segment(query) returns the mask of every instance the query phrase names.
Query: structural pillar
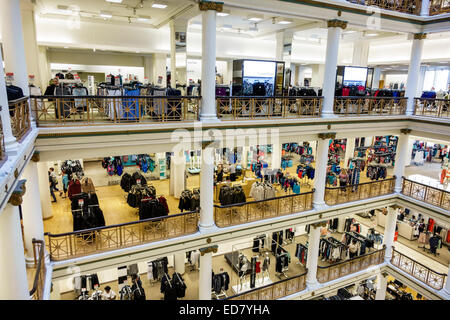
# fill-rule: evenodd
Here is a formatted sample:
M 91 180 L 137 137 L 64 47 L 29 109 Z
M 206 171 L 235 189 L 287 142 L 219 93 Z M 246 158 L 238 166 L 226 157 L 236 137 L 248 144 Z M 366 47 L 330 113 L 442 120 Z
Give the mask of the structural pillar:
M 335 92 L 336 76 L 338 56 L 339 45 L 339 41 L 341 36 L 342 29 L 345 29 L 347 25 L 347 22 L 338 20 L 329 20 L 328 23 L 327 46 L 326 49 L 325 74 L 323 84 L 323 100 L 322 117 L 330 117 L 334 116 L 333 109 Z
M 27 66 L 25 54 L 23 31 L 20 4 L 20 0 L 4 0 L 2 3 L 2 10 L 0 10 L 0 19 L 2 34 L 2 40 L 6 72 L 14 72 L 14 84 L 22 89 L 25 96 L 29 96 L 28 77 Z
M 167 55 L 163 53 L 156 53 L 154 54 L 153 55 L 153 83 L 156 85 L 164 87 L 166 86 L 167 78 L 166 67 L 167 59 Z
M 379 87 L 380 78 L 381 74 L 381 71 L 380 67 L 375 67 L 374 70 L 373 74 L 372 87 L 374 89 L 378 89 Z
M 317 142 L 317 148 L 315 160 L 315 167 L 314 188 L 315 190 L 313 198 L 313 203 L 314 207 L 318 210 L 324 209 L 326 207 L 325 200 L 326 173 L 328 158 L 329 140 L 335 138 L 336 134 L 334 133 L 318 133 L 319 138 Z
M 351 138 L 347 138 L 346 141 L 346 147 L 344 161 L 344 168 L 348 168 L 348 163 L 349 159 L 354 157 L 355 145 L 355 138 L 353 137 Z
M 421 8 L 420 15 L 423 16 L 429 16 L 430 10 L 430 0 L 422 0 L 421 3 Z
M 386 246 L 385 253 L 385 262 L 390 262 L 392 256 L 394 241 L 395 232 L 396 228 L 397 214 L 397 208 L 395 207 L 388 207 L 388 212 L 386 217 L 386 221 L 384 238 L 384 245 Z
M 318 285 L 317 276 L 317 270 L 319 254 L 320 232 L 320 228 L 326 225 L 326 223 L 320 223 L 310 224 L 310 230 L 308 240 L 308 247 L 307 260 L 306 267 L 308 271 L 306 277 L 306 283 L 308 287 L 313 288 Z
M 450 265 L 449 268 L 447 276 L 446 281 L 444 288 L 444 291 L 448 294 L 450 295 Z
M 201 88 L 202 104 L 201 108 L 200 119 L 205 122 L 214 122 L 218 120 L 217 115 L 215 96 L 216 73 L 215 69 L 216 65 L 216 11 L 220 13 L 223 9 L 223 3 L 213 2 L 207 2 L 201 1 L 199 4 L 199 8 L 202 12 L 202 61 L 201 84 Z
M 404 175 L 404 171 L 407 161 L 408 157 L 410 158 L 411 154 L 408 155 L 408 150 L 409 134 L 411 131 L 411 129 L 400 129 L 401 133 L 398 136 L 397 148 L 396 152 L 394 168 L 394 174 L 396 178 L 394 191 L 400 193 L 402 189 L 402 176 Z
M 414 112 L 414 98 L 416 95 L 418 84 L 419 77 L 420 73 L 420 66 L 423 49 L 423 41 L 426 37 L 426 33 L 418 33 L 413 35 L 413 41 L 411 51 L 410 61 L 406 86 L 405 95 L 408 99 L 407 104 L 406 114 L 411 116 Z
M 211 300 L 212 288 L 212 253 L 218 251 L 218 245 L 213 246 L 199 249 L 200 253 L 199 282 L 199 300 Z
M 46 162 L 38 162 L 37 165 L 38 172 L 39 188 L 40 200 L 42 212 L 43 219 L 47 219 L 53 217 L 52 210 L 50 188 L 48 174 L 48 166 Z
M 36 154 L 35 154 L 33 159 L 29 162 L 25 169 L 23 176 L 27 181 L 28 192 L 23 196 L 23 202 L 21 206 L 22 210 L 22 217 L 23 221 L 26 255 L 25 259 L 27 265 L 34 265 L 33 238 L 37 240 L 44 240 L 44 231 L 42 210 L 40 200 L 40 196 L 38 180 L 38 172 Z
M 16 192 L 16 189 L 6 205 L 4 210 L 0 214 L 0 281 L 1 285 L 0 290 L 0 300 L 30 300 L 25 261 L 19 210 L 18 207 L 22 201 L 21 197 L 25 191 L 22 188 L 22 192 Z
M 174 266 L 175 272 L 176 272 L 182 275 L 185 273 L 185 260 L 186 256 L 185 252 L 178 252 L 174 254 Z
M 200 230 L 204 229 L 208 229 L 214 227 L 214 219 L 213 196 L 214 188 L 213 190 L 214 174 L 214 152 L 215 150 L 212 142 L 208 141 L 202 142 L 202 149 L 201 162 L 202 160 L 200 175 L 200 219 L 199 224 Z
M 377 275 L 377 288 L 376 293 L 375 300 L 385 300 L 386 296 L 387 280 L 387 273 L 383 272 Z
M 185 179 L 185 175 L 186 159 L 184 154 L 184 150 L 181 150 L 174 152 L 174 156 L 172 156 L 171 167 L 170 181 L 170 185 L 169 190 L 171 195 L 172 195 L 176 198 L 180 198 L 182 191 L 186 190 Z
M 281 167 L 281 147 L 280 143 L 273 143 L 272 146 L 272 169 L 280 169 Z
M 354 43 L 353 52 L 352 65 L 355 66 L 367 67 L 368 62 L 369 50 L 369 46 L 370 46 L 368 41 L 360 39 L 361 40 L 356 40 Z
M 176 87 L 176 48 L 175 31 L 175 27 L 174 20 L 170 20 L 169 24 L 170 30 L 170 66 L 171 76 L 170 83 L 171 87 L 175 89 Z

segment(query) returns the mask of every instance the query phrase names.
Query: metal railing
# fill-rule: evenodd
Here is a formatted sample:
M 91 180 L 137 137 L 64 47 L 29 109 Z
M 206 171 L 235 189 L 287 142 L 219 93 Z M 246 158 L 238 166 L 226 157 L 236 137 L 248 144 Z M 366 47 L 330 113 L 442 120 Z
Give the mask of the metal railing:
M 404 115 L 406 112 L 407 98 L 401 97 L 335 97 L 334 102 L 334 113 L 338 115 Z
M 450 100 L 446 99 L 436 99 L 418 98 L 414 98 L 415 105 L 414 111 L 414 115 L 423 116 L 435 117 L 442 118 L 450 118 Z
M 421 8 L 422 2 L 421 0 L 346 0 L 349 2 L 369 6 L 375 6 L 383 9 L 412 14 L 420 15 Z
M 441 290 L 445 283 L 446 274 L 436 272 L 422 264 L 393 249 L 393 254 L 391 260 L 391 264 L 397 267 L 401 270 L 412 276 L 423 283 L 437 290 Z
M 375 197 L 379 196 L 393 193 L 395 185 L 396 177 L 383 180 L 374 181 L 340 187 L 325 187 L 325 203 L 329 205 L 333 205 Z
M 43 240 L 38 240 L 32 239 L 35 263 L 36 272 L 32 288 L 29 292 L 30 296 L 32 300 L 43 300 L 43 293 L 45 278 L 46 271 L 45 260 L 45 244 Z
M 307 271 L 305 273 L 295 276 L 270 284 L 245 292 L 231 296 L 222 300 L 274 300 L 279 299 L 292 294 L 302 291 L 306 288 L 306 277 Z
M 367 253 L 363 255 L 325 267 L 318 266 L 317 273 L 317 278 L 318 282 L 323 283 L 331 281 L 366 269 L 373 265 L 381 264 L 384 260 L 385 252 L 385 248 Z
M 9 108 L 9 112 L 11 117 L 11 127 L 13 135 L 15 136 L 17 140 L 21 140 L 28 132 L 31 128 L 30 112 L 29 103 L 29 97 L 24 97 L 19 99 L 8 101 Z
M 199 216 L 197 211 L 184 213 L 120 224 L 61 234 L 56 234 L 46 233 L 47 241 L 51 261 L 63 260 L 97 253 L 112 250 L 134 246 L 156 241 L 173 238 L 197 232 L 198 228 L 198 222 Z
M 441 14 L 450 12 L 450 0 L 430 0 L 430 9 L 429 14 L 430 16 L 433 15 Z
M 323 97 L 282 96 L 276 97 L 234 96 L 236 97 L 216 97 L 217 115 L 223 120 L 250 119 L 285 118 L 317 117 L 321 116 Z
M 94 125 L 142 123 L 181 121 L 191 121 L 198 120 L 199 114 L 201 97 L 197 96 L 178 96 L 174 97 L 162 96 L 31 96 L 32 111 L 35 117 L 38 126 Z
M 246 223 L 295 213 L 312 209 L 312 201 L 314 190 L 309 192 L 278 197 L 264 200 L 254 201 L 221 206 L 222 205 L 214 205 L 214 214 L 215 222 L 218 227 L 224 227 Z
M 450 192 L 413 181 L 403 177 L 402 187 L 402 191 L 401 193 L 407 196 L 424 202 L 444 209 L 446 210 L 450 210 Z

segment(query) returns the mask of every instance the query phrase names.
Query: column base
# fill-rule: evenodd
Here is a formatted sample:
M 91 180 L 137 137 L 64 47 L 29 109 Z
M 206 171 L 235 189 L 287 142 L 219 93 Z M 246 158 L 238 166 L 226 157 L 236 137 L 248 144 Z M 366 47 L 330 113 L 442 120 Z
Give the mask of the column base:
M 200 233 L 212 233 L 218 231 L 219 229 L 215 224 L 211 225 L 205 226 L 199 224 L 199 229 Z
M 337 115 L 332 112 L 323 112 L 322 110 L 321 117 L 324 118 L 338 118 L 338 115 Z
M 412 116 L 410 115 L 414 115 L 414 111 L 410 110 L 406 110 L 405 113 L 405 115 Z
M 400 187 L 394 187 L 394 192 L 396 193 L 401 194 L 402 189 L 401 185 Z
M 318 289 L 320 285 L 318 281 L 317 280 L 313 281 L 310 281 L 306 280 L 306 285 L 309 290 L 313 290 Z
M 220 120 L 217 116 L 216 114 L 200 114 L 200 120 L 201 122 L 210 123 L 216 123 L 220 122 Z
M 34 258 L 32 257 L 25 257 L 25 263 L 27 268 L 34 268 L 35 266 Z
M 5 151 L 6 155 L 10 156 L 14 156 L 17 155 L 20 148 L 20 144 L 18 143 L 16 139 L 13 140 L 8 142 L 9 141 L 5 141 Z
M 313 202 L 313 205 L 314 209 L 319 210 L 325 210 L 329 208 L 329 206 L 324 202 L 317 203 Z

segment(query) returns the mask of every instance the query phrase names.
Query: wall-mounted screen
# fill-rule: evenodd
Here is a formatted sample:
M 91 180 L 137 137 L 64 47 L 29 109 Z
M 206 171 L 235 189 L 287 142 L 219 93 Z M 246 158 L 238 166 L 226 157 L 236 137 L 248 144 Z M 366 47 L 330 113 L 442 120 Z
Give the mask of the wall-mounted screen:
M 345 67 L 343 83 L 344 86 L 350 86 L 354 85 L 359 86 L 366 86 L 368 68 L 354 67 Z
M 275 77 L 276 67 L 276 62 L 268 61 L 259 61 L 245 60 L 244 63 L 244 76 L 247 77 L 258 77 L 271 78 Z

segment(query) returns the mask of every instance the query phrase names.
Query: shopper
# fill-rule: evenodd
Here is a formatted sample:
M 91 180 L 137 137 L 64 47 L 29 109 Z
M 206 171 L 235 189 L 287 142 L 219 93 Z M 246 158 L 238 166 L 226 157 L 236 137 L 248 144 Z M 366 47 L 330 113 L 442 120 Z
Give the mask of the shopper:
M 53 167 L 52 166 L 49 170 L 49 175 L 50 187 L 53 188 L 54 191 L 58 191 L 60 192 L 60 196 L 62 196 L 63 192 L 59 190 L 56 186 L 58 183 L 58 181 Z
M 63 171 L 62 178 L 63 187 L 64 197 L 62 198 L 66 198 L 67 196 L 68 187 L 69 181 L 69 177 L 66 171 Z
M 59 84 L 59 79 L 56 77 L 51 80 L 49 85 L 46 89 L 44 95 L 47 96 L 53 96 L 54 94 L 55 89 Z
M 223 169 L 222 165 L 219 164 L 218 166 L 216 180 L 218 182 L 222 182 L 223 180 Z
M 355 239 L 352 239 L 352 240 L 349 246 L 349 255 L 350 259 L 351 259 L 357 255 L 358 248 L 357 243 Z
M 135 274 L 132 276 L 132 280 L 133 284 L 131 290 L 133 295 L 133 299 L 136 300 L 146 300 L 145 292 L 142 286 L 142 284 L 139 276 Z
M 53 199 L 52 203 L 53 202 L 57 202 L 53 189 L 51 180 L 50 182 L 49 180 L 49 187 L 51 196 Z M 50 175 L 49 178 L 50 180 Z
M 115 300 L 116 298 L 116 293 L 112 290 L 110 286 L 106 286 L 104 291 L 102 295 L 102 300 Z

